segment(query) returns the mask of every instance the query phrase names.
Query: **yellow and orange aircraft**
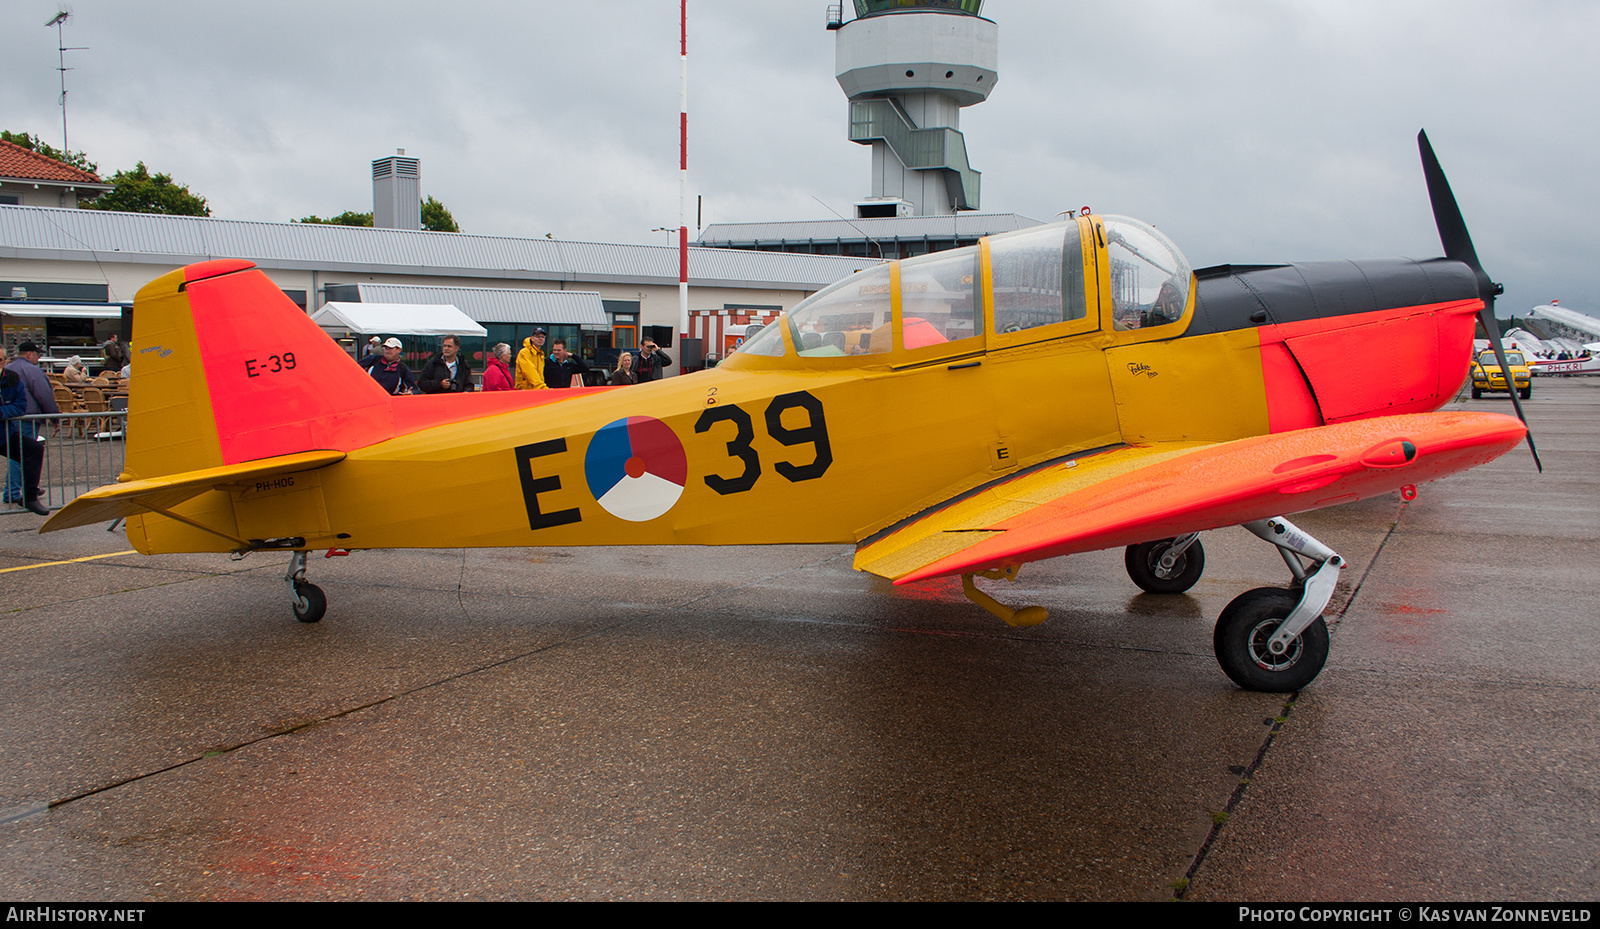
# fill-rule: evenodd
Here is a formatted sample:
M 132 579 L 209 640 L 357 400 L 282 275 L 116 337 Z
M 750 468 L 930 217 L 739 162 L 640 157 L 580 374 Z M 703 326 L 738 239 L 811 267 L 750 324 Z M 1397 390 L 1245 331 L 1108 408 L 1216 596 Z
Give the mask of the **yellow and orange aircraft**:
M 1479 267 L 1442 172 L 1420 136 L 1431 194 L 1449 258 L 1190 269 L 1181 252 L 1155 228 L 1127 218 L 1093 215 L 983 239 L 977 246 L 885 263 L 816 293 L 713 370 L 638 387 L 391 397 L 248 261 L 214 260 L 169 273 L 141 289 L 133 311 L 139 375 L 133 379 L 125 475 L 56 512 L 44 531 L 124 517 L 130 542 L 143 553 L 292 551 L 286 578 L 297 617 L 320 620 L 327 600 L 304 576 L 310 549 L 678 544 L 854 543 L 857 568 L 903 583 L 959 575 L 970 598 L 1016 625 L 1042 621 L 1042 608 L 1008 609 L 974 587 L 973 576 L 1009 578 L 1034 559 L 1126 545 L 1129 574 L 1148 591 L 1183 592 L 1198 580 L 1205 560 L 1196 532 L 1241 523 L 1282 551 L 1294 585 L 1250 591 L 1226 607 L 1215 630 L 1217 658 L 1242 687 L 1286 692 L 1311 682 L 1326 660 L 1329 633 L 1320 618 L 1344 561 L 1281 515 L 1390 492 L 1488 461 L 1514 446 L 1527 431 L 1516 419 L 1493 414 L 1434 411 L 1456 393 L 1467 373 L 1475 321 L 1498 291 Z M 424 497 L 445 507 L 395 505 Z M 1364 347 L 1404 345 L 1401 355 Z

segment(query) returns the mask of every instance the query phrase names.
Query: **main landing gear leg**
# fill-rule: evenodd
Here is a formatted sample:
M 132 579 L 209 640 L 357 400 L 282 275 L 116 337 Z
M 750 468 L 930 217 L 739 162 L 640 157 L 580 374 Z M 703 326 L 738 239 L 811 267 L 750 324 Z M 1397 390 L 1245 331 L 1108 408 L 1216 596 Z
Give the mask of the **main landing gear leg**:
M 321 588 L 306 581 L 307 553 L 303 551 L 296 551 L 291 554 L 285 577 L 285 581 L 288 587 L 295 616 L 300 621 L 306 623 L 317 623 L 324 616 L 327 606 L 326 596 Z
M 970 600 L 1014 627 L 1026 627 L 1041 624 L 1048 616 L 1047 610 L 1038 606 L 1029 606 L 1018 609 L 1008 607 L 976 588 L 973 580 L 974 574 L 962 574 L 963 591 Z M 980 575 L 990 579 L 1004 579 L 1008 581 L 1014 581 L 1018 571 L 1017 565 L 1003 569 L 984 572 Z
M 1246 529 L 1277 547 L 1295 580 L 1293 588 L 1259 588 L 1242 594 L 1223 609 L 1214 631 L 1214 654 L 1225 673 L 1243 689 L 1267 692 L 1291 692 L 1312 682 L 1325 664 L 1329 646 L 1329 632 L 1320 615 L 1330 601 L 1344 562 L 1340 555 L 1280 517 L 1243 524 Z

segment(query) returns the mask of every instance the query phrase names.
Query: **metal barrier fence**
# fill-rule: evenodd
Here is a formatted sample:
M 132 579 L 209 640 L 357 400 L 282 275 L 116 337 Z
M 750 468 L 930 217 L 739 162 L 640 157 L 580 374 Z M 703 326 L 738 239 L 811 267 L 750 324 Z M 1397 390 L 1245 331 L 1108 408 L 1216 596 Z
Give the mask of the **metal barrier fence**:
M 39 478 L 40 498 L 51 510 L 60 508 L 82 493 L 103 485 L 116 483 L 124 465 L 124 440 L 127 411 L 102 412 L 29 415 L 7 420 L 4 425 L 6 479 L 0 485 L 0 514 L 24 512 L 26 448 L 16 443 L 37 443 L 42 452 Z M 11 427 L 14 422 L 22 424 L 15 433 Z

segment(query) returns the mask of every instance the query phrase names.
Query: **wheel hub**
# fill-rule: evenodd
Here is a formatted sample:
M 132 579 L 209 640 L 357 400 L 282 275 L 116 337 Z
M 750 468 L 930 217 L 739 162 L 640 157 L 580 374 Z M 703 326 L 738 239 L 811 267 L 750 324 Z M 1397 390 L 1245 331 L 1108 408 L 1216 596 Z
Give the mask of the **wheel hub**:
M 1304 645 L 1298 636 L 1285 646 L 1271 641 L 1278 628 L 1282 625 L 1283 619 L 1271 619 L 1257 624 L 1251 631 L 1248 642 L 1249 657 L 1258 667 L 1268 671 L 1282 671 L 1295 665 L 1301 656 Z M 1275 651 L 1274 646 L 1285 648 L 1281 653 Z

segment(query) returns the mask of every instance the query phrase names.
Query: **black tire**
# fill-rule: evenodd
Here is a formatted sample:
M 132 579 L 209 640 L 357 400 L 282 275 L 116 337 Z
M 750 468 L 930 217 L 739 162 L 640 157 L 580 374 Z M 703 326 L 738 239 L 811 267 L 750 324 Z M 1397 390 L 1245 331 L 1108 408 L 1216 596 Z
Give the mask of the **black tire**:
M 1163 579 L 1155 571 L 1162 557 L 1170 548 L 1174 540 L 1170 538 L 1128 546 L 1125 551 L 1125 563 L 1128 574 L 1135 584 L 1149 593 L 1164 594 L 1182 593 L 1193 587 L 1203 573 L 1205 561 L 1203 547 L 1197 539 L 1178 558 L 1171 576 Z
M 1482 390 L 1474 386 L 1471 390 L 1471 398 L 1476 400 L 1482 398 Z
M 1521 399 L 1526 400 L 1531 399 L 1532 392 L 1531 385 L 1530 386 L 1519 390 L 1519 395 Z
M 1223 610 L 1214 631 L 1214 651 L 1222 670 L 1241 688 L 1258 692 L 1285 693 L 1302 689 L 1316 678 L 1325 664 L 1329 649 L 1329 632 L 1320 616 L 1296 638 L 1283 656 L 1273 656 L 1266 644 L 1299 602 L 1298 593 L 1280 588 L 1259 588 L 1242 594 Z
M 321 620 L 325 614 L 327 606 L 326 596 L 320 587 L 306 582 L 297 582 L 294 587 L 296 598 L 293 604 L 294 615 L 301 623 L 315 623 Z

